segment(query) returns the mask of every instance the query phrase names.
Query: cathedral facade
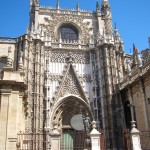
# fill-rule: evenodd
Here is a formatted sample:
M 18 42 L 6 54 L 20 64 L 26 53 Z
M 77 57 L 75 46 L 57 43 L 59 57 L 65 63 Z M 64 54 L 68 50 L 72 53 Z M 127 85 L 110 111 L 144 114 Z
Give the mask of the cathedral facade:
M 17 38 L 0 38 L 0 56 L 1 76 L 0 84 L 1 90 L 0 109 L 1 116 L 0 123 L 1 127 L 0 132 L 0 139 L 1 143 L 0 148 L 9 150 L 22 149 L 21 145 L 26 145 L 27 140 L 23 139 L 18 140 L 18 135 L 29 135 L 30 139 L 29 144 L 30 149 L 50 149 L 48 143 L 51 139 L 51 131 L 56 130 L 62 135 L 70 137 L 69 131 L 73 130 L 71 123 L 72 117 L 78 114 L 89 117 L 91 121 L 95 120 L 97 123 L 97 131 L 103 129 L 104 133 L 104 141 L 105 149 L 115 149 L 119 150 L 123 148 L 122 132 L 126 129 L 131 127 L 130 122 L 134 119 L 137 123 L 137 127 L 142 130 L 149 130 L 150 125 L 149 112 L 150 114 L 149 75 L 149 62 L 142 63 L 138 49 L 134 48 L 134 56 L 124 54 L 124 45 L 117 29 L 112 27 L 112 20 L 111 9 L 108 0 L 103 0 L 101 5 L 97 2 L 95 12 L 86 11 L 80 10 L 78 2 L 75 9 L 61 9 L 59 5 L 59 1 L 57 1 L 56 8 L 40 6 L 38 0 L 30 0 L 30 20 L 28 30 L 26 34 Z M 46 145 L 39 141 L 39 140 L 46 141 Z M 43 135 L 39 139 L 39 135 Z

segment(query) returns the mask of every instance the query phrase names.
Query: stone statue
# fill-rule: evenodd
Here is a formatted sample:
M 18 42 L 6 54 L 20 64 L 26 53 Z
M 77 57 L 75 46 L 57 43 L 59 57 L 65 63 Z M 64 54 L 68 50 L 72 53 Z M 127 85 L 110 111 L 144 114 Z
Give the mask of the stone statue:
M 82 119 L 84 119 L 83 122 L 84 122 L 84 126 L 86 133 L 89 133 L 90 131 L 90 126 L 91 122 L 89 117 L 87 113 L 86 116 Z
M 67 61 L 68 63 L 72 63 L 73 61 L 73 57 L 71 52 L 69 52 L 67 57 Z
M 126 65 L 127 73 L 131 72 L 131 62 L 128 58 L 126 61 Z

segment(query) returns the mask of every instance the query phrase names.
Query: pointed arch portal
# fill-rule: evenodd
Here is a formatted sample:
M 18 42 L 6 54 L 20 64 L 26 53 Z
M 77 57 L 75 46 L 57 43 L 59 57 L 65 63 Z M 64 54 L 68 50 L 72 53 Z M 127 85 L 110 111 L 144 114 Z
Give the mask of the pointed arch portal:
M 59 100 L 58 101 L 54 108 L 54 111 L 51 118 L 51 123 L 53 123 L 53 121 L 59 122 L 58 123 L 58 128 L 59 130 L 66 129 L 64 128 L 70 129 L 72 128 L 70 122 L 71 119 L 74 115 L 82 113 L 84 116 L 88 113 L 89 116 L 92 122 L 93 117 L 92 113 L 88 104 L 81 98 L 74 95 L 69 95 L 64 97 Z
M 87 135 L 84 130 L 80 131 L 75 131 L 71 126 L 71 118 L 75 115 L 83 113 L 81 114 L 85 116 L 86 116 L 87 112 L 92 122 L 92 113 L 88 104 L 82 99 L 81 98 L 74 95 L 69 95 L 60 99 L 57 103 L 54 109 L 55 110 L 53 113 L 51 122 L 52 121 L 58 122 L 58 129 L 61 133 L 62 134 L 61 139 L 61 149 L 75 150 L 73 149 L 76 148 L 80 150 L 86 148 L 85 140 L 87 139 Z

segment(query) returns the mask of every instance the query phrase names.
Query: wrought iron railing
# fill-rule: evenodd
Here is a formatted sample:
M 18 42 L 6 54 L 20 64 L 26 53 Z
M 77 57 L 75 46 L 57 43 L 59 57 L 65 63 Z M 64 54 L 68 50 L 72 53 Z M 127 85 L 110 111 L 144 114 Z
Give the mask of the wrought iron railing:
M 66 129 L 68 130 L 64 130 L 62 133 L 61 140 L 61 150 L 81 150 L 85 149 L 89 150 L 91 149 L 90 146 L 90 139 L 84 131 L 80 131 L 70 130 Z

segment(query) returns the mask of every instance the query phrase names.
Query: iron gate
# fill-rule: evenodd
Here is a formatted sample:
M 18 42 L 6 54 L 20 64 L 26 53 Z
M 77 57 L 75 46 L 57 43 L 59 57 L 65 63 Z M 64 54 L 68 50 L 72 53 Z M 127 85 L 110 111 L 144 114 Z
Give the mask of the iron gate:
M 63 130 L 61 138 L 61 150 L 81 150 L 85 149 L 90 150 L 91 148 L 90 139 L 88 135 L 83 131 L 69 130 L 70 129 L 65 130 L 67 129 Z

